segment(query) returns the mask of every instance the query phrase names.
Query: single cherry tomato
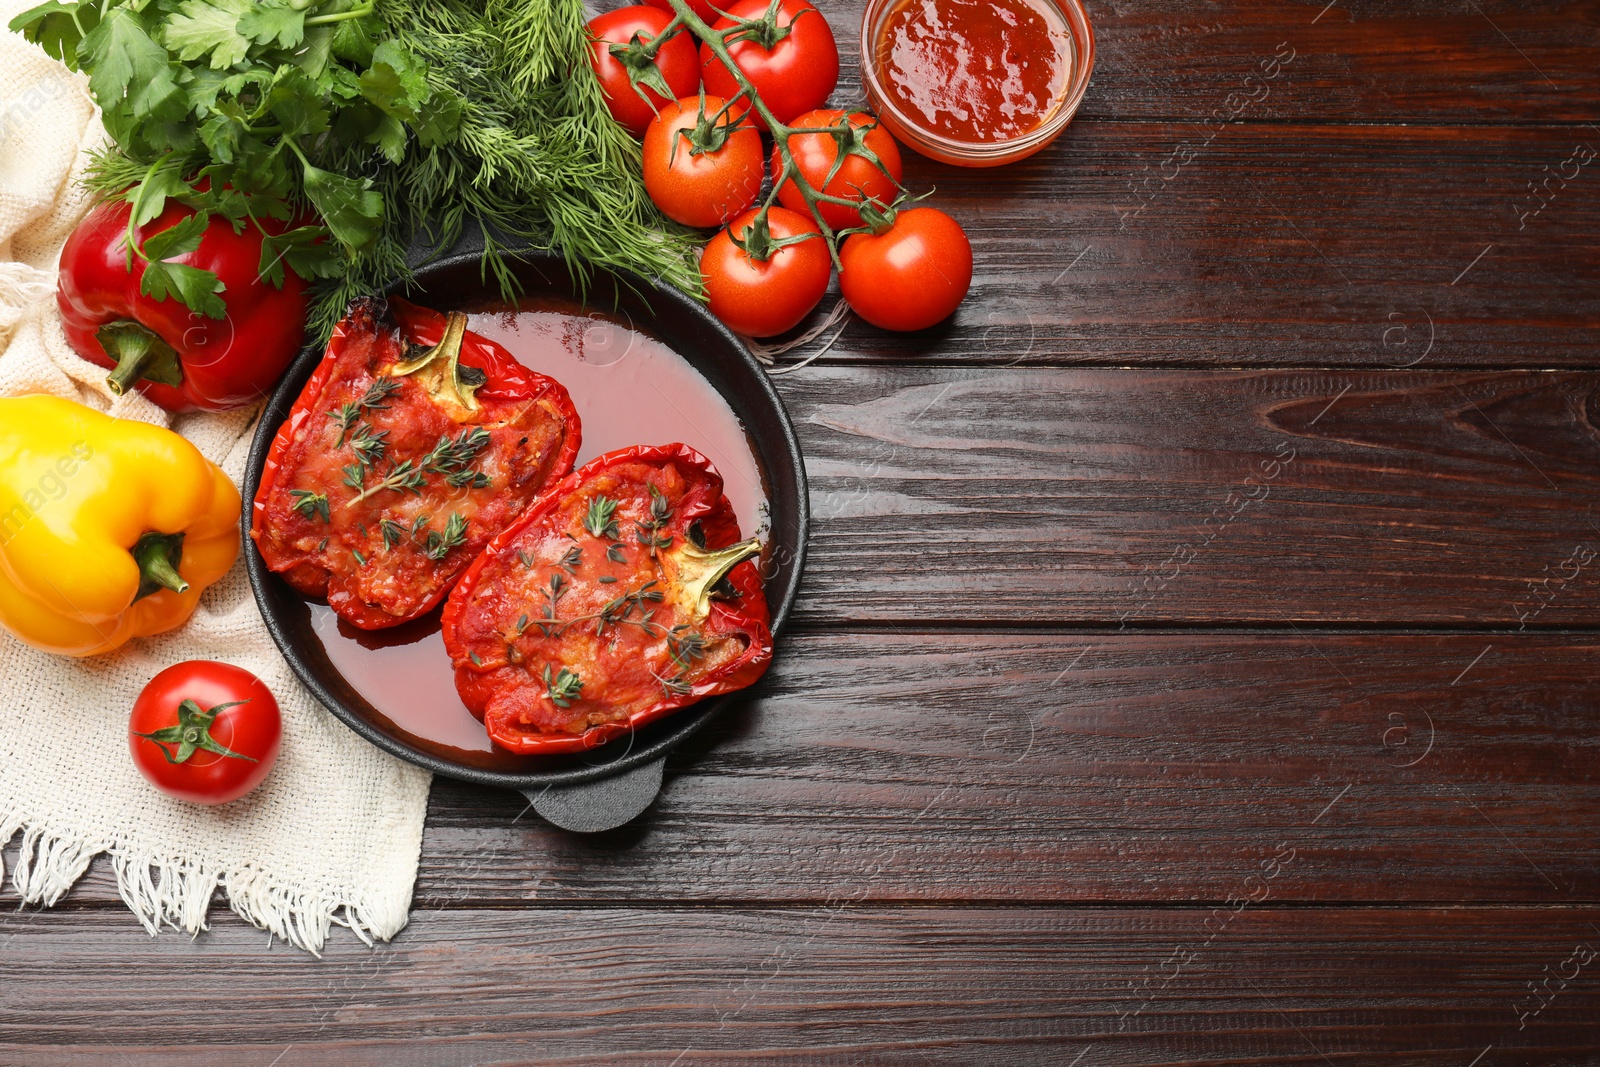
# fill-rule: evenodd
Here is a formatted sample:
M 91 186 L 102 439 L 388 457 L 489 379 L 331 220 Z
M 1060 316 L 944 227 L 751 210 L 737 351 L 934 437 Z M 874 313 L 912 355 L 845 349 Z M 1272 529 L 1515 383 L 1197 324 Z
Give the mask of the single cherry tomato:
M 830 195 L 859 200 L 871 197 L 887 205 L 895 199 L 902 172 L 902 162 L 898 146 L 891 134 L 870 114 L 854 112 L 847 119 L 854 130 L 843 161 L 830 181 L 828 175 L 839 155 L 840 139 L 833 134 L 795 134 L 788 137 L 788 147 L 803 178 L 815 189 Z M 862 225 L 859 211 L 842 205 L 821 202 L 818 207 L 826 223 L 835 230 Z M 825 109 L 809 111 L 793 120 L 794 127 L 817 127 L 840 126 L 846 121 L 846 111 Z M 792 178 L 780 188 L 780 203 L 802 214 L 809 212 L 804 198 Z M 775 145 L 770 162 L 774 182 L 783 172 L 782 156 Z M 883 166 L 873 163 L 874 156 Z
M 129 748 L 136 767 L 158 790 L 183 800 L 208 805 L 224 804 L 247 794 L 262 782 L 274 766 L 279 751 L 282 729 L 279 707 L 271 691 L 254 674 L 230 664 L 196 660 L 179 663 L 158 673 L 136 699 L 129 723 Z
M 705 95 L 703 112 L 700 98 L 686 97 L 664 107 L 648 127 L 643 142 L 643 179 L 648 194 L 665 215 L 685 225 L 706 228 L 718 226 L 752 205 L 757 198 L 763 177 L 763 160 L 760 136 L 750 125 L 738 125 L 740 112 L 736 107 L 720 119 L 716 117 L 725 102 L 721 97 Z
M 866 321 L 888 330 L 913 331 L 932 326 L 953 313 L 970 287 L 973 265 L 970 242 L 959 224 L 947 214 L 932 208 L 905 208 L 894 213 L 891 224 L 881 233 L 851 234 L 840 249 L 840 289 L 848 305 Z
M 603 90 L 612 116 L 635 136 L 641 136 L 660 108 L 678 98 L 695 93 L 699 83 L 698 59 L 691 34 L 683 30 L 662 44 L 652 61 L 644 55 L 640 47 L 653 41 L 669 24 L 672 16 L 652 6 L 634 5 L 599 15 L 588 23 L 591 45 L 591 63 Z M 637 89 L 629 77 L 630 68 L 640 70 L 643 77 Z M 658 79 L 670 90 L 665 96 L 650 84 Z M 615 45 L 625 50 L 620 58 L 611 51 Z
M 712 23 L 720 17 L 714 4 L 706 0 L 688 0 L 688 5 L 695 15 L 708 23 Z M 670 13 L 673 9 L 669 0 L 644 0 L 648 5 Z
M 807 216 L 776 206 L 768 211 L 765 229 L 751 226 L 759 212 L 746 212 L 708 242 L 701 259 L 701 269 L 711 311 L 735 332 L 754 337 L 774 336 L 795 326 L 817 305 L 825 291 L 831 274 L 831 259 L 819 231 Z M 775 243 L 795 238 L 807 238 L 779 247 L 763 260 L 759 254 Z M 751 250 L 741 248 L 733 239 L 736 234 Z
M 790 31 L 766 48 L 756 32 L 729 45 L 729 53 L 778 121 L 787 124 L 800 115 L 823 105 L 837 84 L 839 69 L 838 50 L 830 26 L 820 11 L 804 0 L 779 0 L 775 23 L 777 29 Z M 701 45 L 702 75 L 707 92 L 731 99 L 742 90 L 734 76 L 706 45 Z M 761 19 L 767 12 L 770 0 L 743 0 L 727 9 L 729 17 L 720 18 L 712 28 L 719 30 L 731 29 L 741 21 Z

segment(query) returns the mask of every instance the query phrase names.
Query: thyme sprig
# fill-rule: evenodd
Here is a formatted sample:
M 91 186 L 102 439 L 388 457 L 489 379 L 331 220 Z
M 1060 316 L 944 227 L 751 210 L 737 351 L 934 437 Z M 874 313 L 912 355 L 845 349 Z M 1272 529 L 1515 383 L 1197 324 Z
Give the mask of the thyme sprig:
M 462 430 L 453 441 L 447 434 L 442 434 L 433 449 L 422 458 L 421 467 L 428 472 L 447 475 L 460 471 L 471 463 L 491 442 L 491 436 L 481 425 Z
M 325 523 L 330 521 L 330 505 L 326 494 L 303 489 L 294 489 L 289 492 L 294 499 L 292 507 L 307 519 L 318 518 Z
M 616 540 L 620 537 L 615 514 L 618 506 L 618 502 L 600 494 L 591 500 L 584 521 L 585 529 L 594 537 Z
M 387 439 L 389 431 L 373 431 L 369 425 L 361 424 L 350 439 L 350 444 L 361 463 L 369 467 L 374 466 L 384 458 L 387 450 Z
M 430 531 L 424 544 L 425 553 L 434 560 L 442 560 L 455 548 L 466 542 L 467 522 L 460 513 L 452 513 L 443 531 Z
M 552 571 L 548 585 L 539 591 L 545 602 L 542 608 L 542 617 L 534 622 L 545 638 L 559 638 L 574 626 L 591 621 L 596 622 L 596 636 L 603 636 L 608 626 L 635 625 L 651 636 L 659 636 L 666 629 L 654 621 L 654 609 L 645 606 L 662 602 L 665 598 L 657 580 L 653 579 L 608 601 L 597 611 L 562 619 L 558 613 L 559 602 L 572 587 L 559 571 Z
M 369 487 L 363 488 L 365 469 L 361 464 L 353 464 L 344 468 L 346 484 L 360 492 L 343 506 L 352 507 L 376 493 L 388 490 L 407 491 L 420 495 L 422 487 L 426 484 L 426 478 L 422 470 L 418 469 L 411 460 L 405 460 L 393 466 L 385 477 Z
M 386 550 L 394 548 L 405 539 L 407 530 L 403 524 L 394 520 L 386 518 L 381 520 L 379 526 Z
M 665 495 L 652 483 L 647 483 L 651 496 L 651 505 L 650 516 L 647 521 L 635 523 L 637 538 L 640 543 L 648 547 L 652 559 L 658 559 L 658 550 L 670 547 L 674 539 L 672 535 L 660 532 L 671 522 L 673 511 Z
M 363 396 L 353 401 L 347 402 L 325 413 L 338 425 L 340 431 L 335 447 L 342 447 L 353 426 L 367 411 L 388 410 L 386 401 L 402 384 L 395 379 L 381 375 L 371 383 Z
M 543 672 L 543 678 L 549 698 L 556 706 L 564 709 L 570 707 L 571 703 L 579 697 L 584 684 L 580 675 L 563 666 L 552 676 L 552 664 L 547 663 Z
M 693 663 L 705 657 L 707 645 L 703 634 L 686 624 L 680 624 L 669 631 L 666 641 L 669 654 L 674 664 L 679 668 L 675 676 L 668 677 L 650 672 L 668 696 L 687 695 L 693 691 L 688 675 Z

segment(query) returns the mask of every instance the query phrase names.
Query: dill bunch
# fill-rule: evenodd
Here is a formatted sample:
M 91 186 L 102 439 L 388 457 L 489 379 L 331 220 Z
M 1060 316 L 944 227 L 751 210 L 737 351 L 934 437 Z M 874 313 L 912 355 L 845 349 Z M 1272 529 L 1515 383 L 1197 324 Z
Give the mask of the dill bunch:
M 504 261 L 506 241 L 559 252 L 580 278 L 590 265 L 630 271 L 697 293 L 701 290 L 690 235 L 663 220 L 643 189 L 639 145 L 612 119 L 587 59 L 586 17 L 579 0 L 378 0 L 377 9 L 392 35 L 420 61 L 432 88 L 458 92 L 466 101 L 455 140 L 428 148 L 413 143 L 400 163 L 366 170 L 390 211 L 378 240 L 355 257 L 350 271 L 320 295 L 312 318 L 319 333 L 328 334 L 350 300 L 410 275 L 405 258 L 415 240 L 439 252 L 450 248 L 469 224 L 483 228 L 486 264 L 509 299 L 517 287 Z M 363 152 L 347 151 L 334 167 L 346 174 L 362 173 Z

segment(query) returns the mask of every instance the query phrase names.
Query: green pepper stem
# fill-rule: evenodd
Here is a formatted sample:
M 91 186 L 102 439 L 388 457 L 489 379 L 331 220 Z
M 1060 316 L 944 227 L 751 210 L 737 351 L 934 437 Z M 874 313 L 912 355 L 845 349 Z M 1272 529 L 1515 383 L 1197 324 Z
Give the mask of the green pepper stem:
M 759 538 L 752 538 L 723 549 L 705 552 L 687 540 L 679 554 L 677 570 L 677 584 L 693 607 L 693 617 L 697 622 L 709 615 L 711 591 L 736 565 L 760 553 L 761 545 Z
M 139 568 L 140 584 L 134 602 L 164 589 L 179 593 L 186 592 L 191 586 L 178 572 L 177 568 L 181 560 L 184 533 L 167 534 L 151 531 L 142 535 L 130 551 Z
M 473 368 L 462 368 L 459 362 L 468 319 L 462 312 L 449 312 L 445 332 L 439 343 L 419 356 L 395 364 L 391 373 L 396 377 L 416 375 L 419 382 L 436 401 L 450 402 L 471 412 L 479 408 L 474 392 L 484 383 L 482 372 L 474 372 L 475 382 L 468 374 Z
M 115 356 L 116 366 L 107 374 L 106 385 L 114 395 L 121 396 L 134 388 L 138 380 L 143 377 L 144 365 L 154 352 L 153 337 L 147 330 L 139 334 L 129 331 L 120 347 L 120 353 Z
M 100 327 L 95 335 L 107 357 L 114 361 L 115 366 L 107 375 L 107 386 L 114 395 L 121 396 L 132 390 L 141 379 L 177 387 L 183 382 L 182 362 L 170 345 L 148 328 L 132 320 L 119 320 Z

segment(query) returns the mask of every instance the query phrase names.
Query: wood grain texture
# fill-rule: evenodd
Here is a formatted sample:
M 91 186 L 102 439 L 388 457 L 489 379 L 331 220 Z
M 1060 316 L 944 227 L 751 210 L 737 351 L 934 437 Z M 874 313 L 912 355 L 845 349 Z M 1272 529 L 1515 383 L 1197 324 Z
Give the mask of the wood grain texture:
M 1590 123 L 1600 114 L 1600 75 L 1593 58 L 1600 49 L 1600 8 L 1591 0 L 1552 0 L 1516 4 L 1501 0 L 1463 4 L 1442 0 L 1263 0 L 1200 4 L 1171 0 L 1085 0 L 1096 37 L 1097 62 L 1077 120 L 1150 119 L 1214 120 L 1232 93 L 1255 97 L 1242 117 L 1250 121 L 1488 124 L 1539 122 Z M 861 101 L 858 66 L 862 0 L 820 3 L 835 31 L 843 58 L 838 99 Z M 1288 49 L 1294 57 L 1262 96 L 1261 85 L 1262 62 Z
M 756 700 L 672 758 L 664 793 L 638 822 L 607 835 L 570 835 L 541 822 L 520 794 L 436 781 L 416 893 L 419 908 L 642 901 L 814 904 L 828 900 L 1003 903 L 1223 901 L 1283 847 L 1296 853 L 1293 876 L 1277 882 L 1273 899 L 1302 902 L 1477 901 L 1565 903 L 1600 901 L 1600 773 L 1595 770 L 1600 636 L 1296 634 L 800 634 L 786 644 Z M 115 889 L 102 874 L 74 891 L 73 904 L 115 901 Z
M 37 1067 L 90 1061 L 148 1067 L 229 1063 L 400 1067 L 479 1064 L 886 1064 L 1145 1065 L 1342 1064 L 1464 1067 L 1489 1049 L 1474 1067 L 1591 1063 L 1600 1004 L 1598 909 L 1278 909 L 1259 904 L 1237 910 L 904 909 L 848 906 L 807 911 L 660 910 L 422 911 L 394 946 L 373 952 L 346 939 L 318 962 L 233 925 L 200 942 L 171 936 L 152 940 L 117 915 L 7 916 L 0 928 L 22 929 L 7 948 L 0 1061 Z M 1550 976 L 1543 1010 L 1532 1016 L 1530 992 Z M 178 1014 L 153 1006 L 208 1005 Z
M 975 287 L 953 320 L 919 335 L 891 335 L 853 321 L 823 361 L 779 381 L 807 452 L 817 522 L 797 626 L 752 701 L 672 757 L 665 792 L 639 822 L 584 838 L 542 824 L 519 795 L 439 781 L 432 795 L 412 926 L 376 952 L 337 932 L 321 962 L 267 940 L 217 904 L 207 935 L 145 937 L 118 900 L 103 858 L 58 910 L 0 914 L 0 1065 L 167 1065 L 766 1064 L 1590 1066 L 1600 1059 L 1600 778 L 1595 770 L 1600 654 L 1600 194 L 1600 1 L 1090 0 L 1100 60 L 1081 114 L 1057 145 L 1013 168 L 973 173 L 908 155 L 906 184 L 961 220 L 976 248 Z M 859 103 L 857 0 L 824 5 L 846 57 L 837 103 Z
M 1593 625 L 1600 617 L 1593 553 L 1600 549 L 1600 386 L 1593 375 L 1550 373 L 1463 375 L 1420 372 L 1166 372 L 1126 370 L 924 369 L 809 368 L 781 386 L 805 446 L 816 520 L 798 617 L 809 623 L 856 621 L 1026 624 L 1261 623 L 1419 624 L 1503 628 Z
M 1054 147 L 998 172 L 943 166 L 908 153 L 906 184 L 963 223 L 974 241 L 975 273 L 971 295 L 952 320 L 921 334 L 892 334 L 853 320 L 824 361 L 930 361 L 1006 364 L 1421 366 L 1595 367 L 1600 361 L 1600 262 L 1591 252 L 1600 241 L 1600 128 L 1507 129 L 1231 124 L 1215 132 L 1186 124 L 1075 123 Z

